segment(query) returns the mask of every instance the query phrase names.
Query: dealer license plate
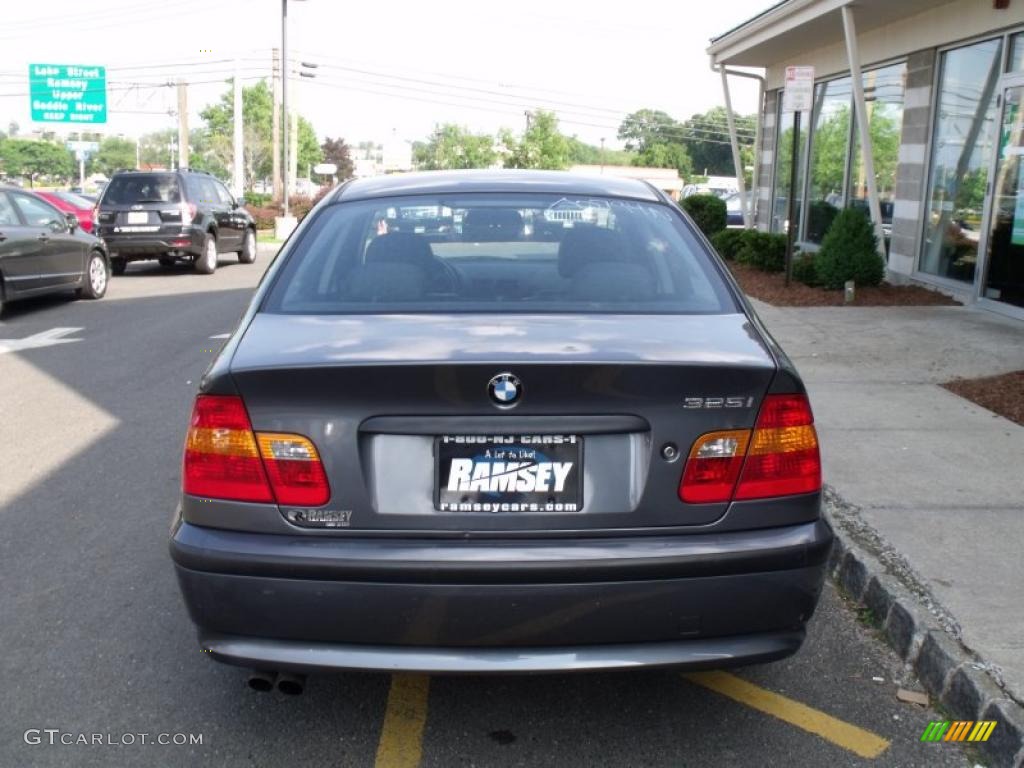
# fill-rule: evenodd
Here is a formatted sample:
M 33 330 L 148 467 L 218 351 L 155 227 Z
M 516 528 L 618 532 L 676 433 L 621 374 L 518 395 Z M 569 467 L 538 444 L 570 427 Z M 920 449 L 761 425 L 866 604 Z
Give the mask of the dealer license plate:
M 583 438 L 576 435 L 443 435 L 435 439 L 435 509 L 444 512 L 506 512 L 571 513 L 581 511 L 583 503 L 582 482 Z

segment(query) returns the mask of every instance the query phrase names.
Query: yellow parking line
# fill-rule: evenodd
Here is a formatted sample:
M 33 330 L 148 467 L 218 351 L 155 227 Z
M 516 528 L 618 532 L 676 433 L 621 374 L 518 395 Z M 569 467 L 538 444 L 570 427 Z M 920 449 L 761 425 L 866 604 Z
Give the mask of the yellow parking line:
M 845 722 L 781 695 L 767 690 L 728 673 L 717 671 L 686 673 L 685 679 L 802 729 L 864 758 L 875 758 L 887 749 L 891 742 L 871 732 Z
M 426 720 L 429 689 L 429 677 L 425 675 L 394 674 L 392 678 L 375 761 L 375 768 L 417 768 L 421 762 L 423 733 Z

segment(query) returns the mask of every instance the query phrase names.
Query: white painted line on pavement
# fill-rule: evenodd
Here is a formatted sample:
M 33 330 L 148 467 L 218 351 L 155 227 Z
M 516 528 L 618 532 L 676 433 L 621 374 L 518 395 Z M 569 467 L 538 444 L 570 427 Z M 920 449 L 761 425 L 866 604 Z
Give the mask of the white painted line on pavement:
M 212 339 L 225 339 L 229 338 L 231 334 L 229 333 L 222 333 L 224 334 L 219 334 L 213 335 L 208 338 Z
M 23 339 L 0 339 L 0 354 L 40 348 L 81 341 L 81 338 L 68 339 L 63 337 L 80 332 L 85 329 L 78 327 L 58 327 L 32 335 Z

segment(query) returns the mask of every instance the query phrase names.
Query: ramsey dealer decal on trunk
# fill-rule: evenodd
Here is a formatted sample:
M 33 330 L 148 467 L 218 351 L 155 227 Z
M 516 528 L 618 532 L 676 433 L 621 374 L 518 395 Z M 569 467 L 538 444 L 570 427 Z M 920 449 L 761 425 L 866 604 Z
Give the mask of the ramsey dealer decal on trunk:
M 527 435 L 523 436 L 446 436 L 439 438 L 437 446 L 438 469 L 437 508 L 441 511 L 501 512 L 576 512 L 580 506 L 580 463 L 582 440 L 576 436 L 550 435 Z

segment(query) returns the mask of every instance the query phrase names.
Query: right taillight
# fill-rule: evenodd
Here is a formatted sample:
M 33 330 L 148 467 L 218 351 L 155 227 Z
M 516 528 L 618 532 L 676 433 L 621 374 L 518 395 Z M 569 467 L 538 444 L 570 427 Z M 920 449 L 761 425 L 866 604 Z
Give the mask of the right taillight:
M 709 433 L 698 438 L 690 452 L 679 488 L 679 498 L 686 503 L 714 503 L 794 495 L 815 492 L 821 490 L 821 464 L 812 411 L 806 395 L 801 394 L 767 395 L 762 404 L 754 430 L 737 430 Z
M 243 400 L 238 396 L 199 395 L 196 399 L 186 441 L 183 465 L 183 491 L 187 494 L 201 497 L 240 501 L 287 504 L 301 506 L 320 506 L 329 500 L 330 490 L 318 453 L 310 440 L 300 435 L 271 433 L 254 433 Z

